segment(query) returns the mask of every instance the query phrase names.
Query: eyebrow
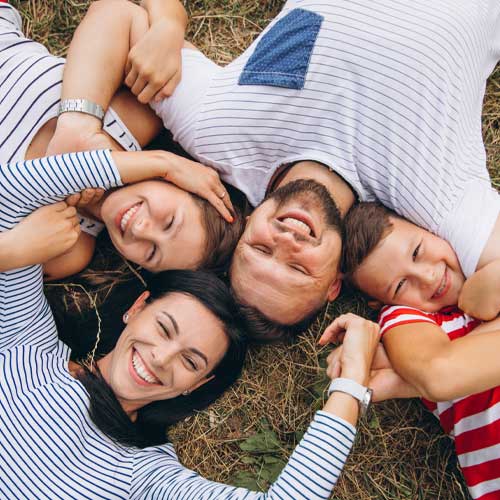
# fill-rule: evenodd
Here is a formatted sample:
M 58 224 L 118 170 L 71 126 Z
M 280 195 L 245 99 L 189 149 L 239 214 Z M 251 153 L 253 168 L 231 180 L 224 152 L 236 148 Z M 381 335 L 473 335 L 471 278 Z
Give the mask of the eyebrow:
M 179 335 L 180 330 L 179 329 L 178 324 L 173 316 L 166 311 L 163 310 L 162 313 L 168 317 L 172 323 L 175 331 L 176 335 Z M 208 366 L 208 359 L 204 353 L 195 348 L 189 348 L 188 350 L 194 354 L 198 356 L 205 362 L 206 366 Z

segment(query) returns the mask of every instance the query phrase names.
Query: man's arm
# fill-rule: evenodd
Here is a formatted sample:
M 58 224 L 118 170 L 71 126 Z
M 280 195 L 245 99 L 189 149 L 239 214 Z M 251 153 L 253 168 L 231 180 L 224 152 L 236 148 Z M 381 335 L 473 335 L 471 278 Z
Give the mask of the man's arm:
M 445 332 L 437 325 L 423 322 L 397 326 L 388 331 L 383 338 L 384 345 L 395 370 L 406 380 L 415 387 L 422 396 L 432 401 L 446 401 L 484 391 L 500 385 L 500 366 L 498 362 L 498 353 L 500 349 L 500 329 L 491 330 L 487 334 L 469 335 L 450 341 Z

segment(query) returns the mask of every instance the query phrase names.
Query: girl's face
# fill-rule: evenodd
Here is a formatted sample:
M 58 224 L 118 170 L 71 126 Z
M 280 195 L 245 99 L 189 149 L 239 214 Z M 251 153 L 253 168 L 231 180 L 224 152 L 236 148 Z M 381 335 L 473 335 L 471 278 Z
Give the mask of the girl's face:
M 102 375 L 111 387 L 126 412 L 131 413 L 154 401 L 174 398 L 186 391 L 192 392 L 211 379 L 210 374 L 224 356 L 229 346 L 229 342 L 221 323 L 210 311 L 195 298 L 181 293 L 172 293 L 147 305 L 145 301 L 149 292 L 144 292 L 129 311 L 127 324 L 114 349 L 98 362 Z
M 121 188 L 113 192 L 106 198 L 101 207 L 101 217 L 107 228 L 113 244 L 123 256 L 150 271 L 155 272 L 170 269 L 196 269 L 202 262 L 206 239 L 206 231 L 202 223 L 201 209 L 192 195 L 164 181 L 145 181 Z

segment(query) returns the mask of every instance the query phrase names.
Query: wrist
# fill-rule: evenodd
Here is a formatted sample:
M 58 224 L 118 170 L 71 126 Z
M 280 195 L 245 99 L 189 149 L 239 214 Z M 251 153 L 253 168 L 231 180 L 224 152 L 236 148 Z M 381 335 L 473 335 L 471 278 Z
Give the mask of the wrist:
M 85 113 L 75 112 L 66 112 L 62 114 L 58 117 L 57 123 L 57 127 L 60 127 L 70 129 L 76 129 L 80 131 L 97 132 L 101 131 L 102 127 L 102 122 L 96 117 Z
M 21 237 L 17 235 L 18 231 L 16 226 L 10 230 L 0 233 L 0 272 L 12 269 L 16 269 L 28 265 L 24 258 L 23 251 L 24 245 L 17 249 L 16 241 L 21 241 Z
M 352 380 L 357 383 L 364 386 L 368 386 L 369 376 L 369 370 L 365 369 L 361 367 L 344 367 L 343 365 L 340 375 L 341 378 L 346 378 Z

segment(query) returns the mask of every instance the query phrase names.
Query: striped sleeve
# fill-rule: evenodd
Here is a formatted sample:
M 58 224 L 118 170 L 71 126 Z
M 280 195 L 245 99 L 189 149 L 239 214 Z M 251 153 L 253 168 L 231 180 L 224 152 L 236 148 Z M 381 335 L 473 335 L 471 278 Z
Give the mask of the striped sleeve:
M 434 324 L 440 326 L 428 314 L 420 310 L 414 308 L 403 306 L 385 306 L 381 311 L 379 318 L 379 323 L 382 336 L 394 327 L 406 325 L 407 324 L 420 323 L 424 322 Z
M 206 480 L 194 472 L 183 467 L 179 462 L 172 448 L 162 447 L 145 449 L 137 454 L 131 495 L 131 499 L 194 500 L 266 500 L 325 500 L 329 498 L 342 470 L 355 438 L 355 428 L 347 422 L 328 413 L 320 411 L 316 415 L 308 430 L 278 478 L 267 493 L 252 492 L 243 488 L 237 488 Z
M 41 206 L 60 201 L 69 195 L 91 187 L 107 189 L 122 185 L 120 176 L 109 151 L 91 151 L 87 152 L 74 153 L 3 165 L 0 166 L 0 229 L 6 230 L 11 228 L 22 218 Z

